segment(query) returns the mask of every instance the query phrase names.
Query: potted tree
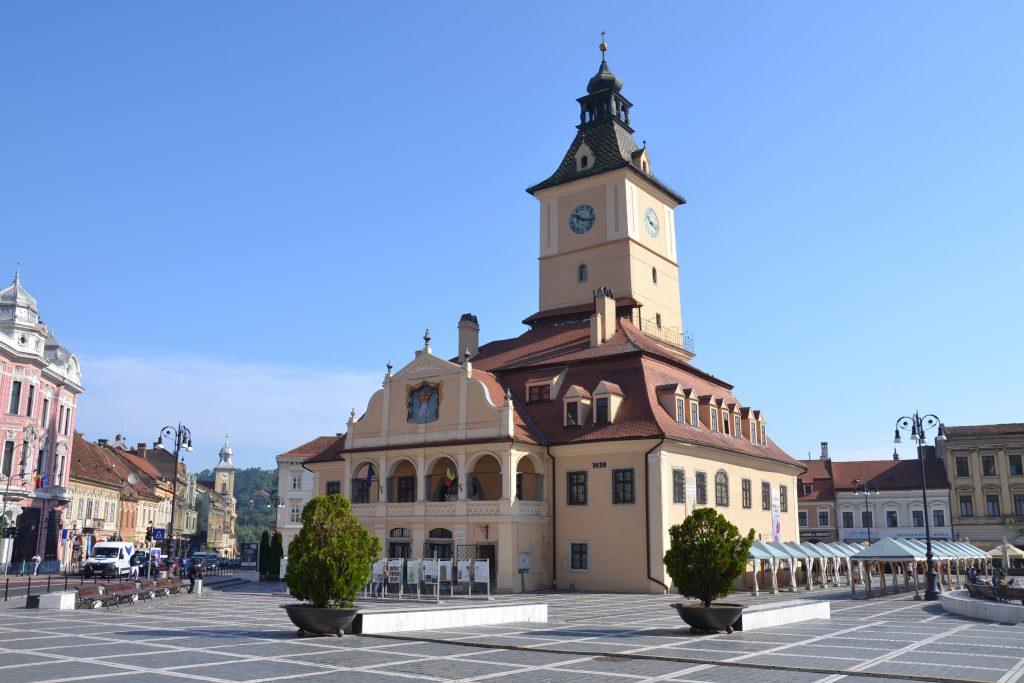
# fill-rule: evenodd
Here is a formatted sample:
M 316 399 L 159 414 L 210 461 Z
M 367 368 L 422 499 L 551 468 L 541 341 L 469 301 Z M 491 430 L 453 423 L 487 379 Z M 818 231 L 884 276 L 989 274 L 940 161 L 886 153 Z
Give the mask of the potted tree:
M 351 512 L 349 500 L 338 494 L 314 497 L 304 508 L 302 514 L 302 528 L 289 547 L 289 559 L 285 580 L 292 595 L 305 603 L 283 605 L 301 637 L 307 632 L 341 636 L 359 611 L 354 606 L 355 594 L 370 580 L 372 564 L 381 553 L 381 540 L 368 532 Z
M 682 523 L 669 527 L 670 547 L 663 558 L 667 572 L 681 595 L 699 599 L 699 603 L 673 604 L 680 616 L 693 630 L 733 632 L 732 626 L 740 617 L 743 606 L 738 604 L 712 602 L 729 594 L 734 583 L 744 570 L 750 547 L 754 539 L 754 530 L 750 529 L 746 536 L 741 536 L 737 527 L 712 508 L 699 508 L 691 513 Z

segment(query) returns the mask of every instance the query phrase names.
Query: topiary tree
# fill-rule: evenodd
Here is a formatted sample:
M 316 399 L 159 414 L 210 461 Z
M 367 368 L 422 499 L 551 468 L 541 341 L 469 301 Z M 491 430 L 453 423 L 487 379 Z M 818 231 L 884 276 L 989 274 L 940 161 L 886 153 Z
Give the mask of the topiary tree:
M 269 532 L 265 529 L 261 535 L 259 551 L 258 571 L 261 576 L 267 575 L 270 564 L 271 546 Z
M 663 558 L 667 572 L 681 595 L 698 598 L 705 608 L 710 607 L 713 600 L 729 595 L 734 582 L 744 571 L 750 547 L 754 540 L 755 531 L 751 528 L 746 536 L 741 536 L 737 527 L 712 508 L 700 508 L 695 510 L 680 524 L 674 525 L 669 529 L 670 547 Z
M 268 568 L 268 573 L 275 578 L 279 577 L 280 573 L 280 565 L 281 561 L 284 556 L 283 547 L 283 538 L 281 532 L 275 532 L 271 540 L 270 549 L 271 564 Z
M 352 607 L 356 593 L 370 580 L 373 562 L 381 555 L 381 543 L 379 538 L 369 533 L 352 513 L 349 500 L 338 493 L 314 498 L 305 505 L 302 514 L 302 528 L 289 547 L 289 560 L 285 580 L 293 596 L 310 603 L 315 607 Z

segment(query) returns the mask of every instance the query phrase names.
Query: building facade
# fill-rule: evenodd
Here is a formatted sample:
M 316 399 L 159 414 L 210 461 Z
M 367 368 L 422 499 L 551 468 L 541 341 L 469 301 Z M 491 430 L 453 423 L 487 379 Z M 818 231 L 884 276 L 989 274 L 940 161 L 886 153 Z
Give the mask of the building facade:
M 554 174 L 528 190 L 539 202 L 539 310 L 524 321 L 530 328 L 518 337 L 480 345 L 478 318 L 468 313 L 458 322 L 459 342 L 454 359 L 436 357 L 428 334 L 410 362 L 393 373 L 391 365 L 360 418 L 353 409 L 345 437 L 304 463 L 315 473 L 316 494 L 347 494 L 361 523 L 382 538 L 389 557 L 489 559 L 494 584 L 504 590 L 549 588 L 654 593 L 668 590 L 670 582 L 661 560 L 668 547 L 668 528 L 699 506 L 713 506 L 743 530 L 752 528 L 763 538 L 798 539 L 796 477 L 804 468 L 768 438 L 766 414 L 741 403 L 728 383 L 692 366 L 693 347 L 682 325 L 675 214 L 684 199 L 654 175 L 648 149 L 635 143 L 622 84 L 604 60 L 581 98 L 578 131 Z
M 37 554 L 45 560 L 59 560 L 63 551 L 61 541 L 65 510 L 71 495 L 68 480 L 78 396 L 82 391 L 80 366 L 77 358 L 60 344 L 40 318 L 36 300 L 22 287 L 19 272 L 10 286 L 0 292 L 0 490 L 0 525 L 5 533 L 0 541 L 0 562 L 22 563 Z M 11 538 L 6 530 L 16 528 L 16 536 Z
M 839 540 L 838 534 L 832 471 L 832 463 L 827 454 L 827 444 L 822 443 L 822 459 L 802 461 L 807 470 L 798 478 L 798 521 L 800 541 L 830 543 Z
M 321 436 L 284 453 L 276 456 L 278 478 L 276 508 L 276 528 L 282 535 L 283 545 L 286 555 L 289 545 L 302 527 L 301 514 L 304 507 L 314 494 L 313 473 L 302 466 L 307 459 L 336 445 L 342 437 Z
M 945 440 L 936 439 L 936 450 L 945 463 L 952 484 L 951 503 L 954 524 L 958 538 L 969 538 L 971 543 L 987 550 L 1001 544 L 1004 538 L 1024 547 L 1024 423 L 969 426 L 944 426 Z
M 874 542 L 886 537 L 924 539 L 926 535 L 924 514 L 928 514 L 931 538 L 941 540 L 952 540 L 954 536 L 949 506 L 950 487 L 942 461 L 937 458 L 926 458 L 924 463 L 927 481 L 928 511 L 923 506 L 921 461 L 915 460 L 897 460 L 832 462 L 832 467 L 839 540 L 843 542 Z
M 213 480 L 197 482 L 197 497 L 199 537 L 198 547 L 213 551 L 225 557 L 234 557 L 237 552 L 237 540 L 236 529 L 237 521 L 236 502 L 234 496 L 234 482 L 236 470 L 232 460 L 234 452 L 225 438 L 225 443 L 219 453 L 219 461 L 213 472 L 214 476 Z

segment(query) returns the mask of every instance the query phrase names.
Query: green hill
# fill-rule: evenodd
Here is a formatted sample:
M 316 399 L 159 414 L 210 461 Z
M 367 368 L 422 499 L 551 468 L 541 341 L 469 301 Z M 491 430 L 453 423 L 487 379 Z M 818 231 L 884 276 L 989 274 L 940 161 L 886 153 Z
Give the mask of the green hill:
M 276 499 L 272 497 L 277 494 L 277 470 L 265 470 L 257 468 L 249 468 L 236 470 L 234 490 L 238 517 L 236 530 L 238 543 L 258 543 L 263 530 L 273 529 L 276 513 Z M 205 469 L 196 474 L 199 480 L 213 480 L 213 470 Z M 270 495 L 262 496 L 260 491 Z

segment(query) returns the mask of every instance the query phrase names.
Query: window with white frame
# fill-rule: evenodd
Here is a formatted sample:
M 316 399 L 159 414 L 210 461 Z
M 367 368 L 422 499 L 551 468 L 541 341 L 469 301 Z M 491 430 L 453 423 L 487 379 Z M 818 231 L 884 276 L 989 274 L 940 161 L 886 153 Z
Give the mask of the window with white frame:
M 734 415 L 734 436 L 739 439 L 742 435 L 741 428 L 741 418 L 739 414 Z
M 828 510 L 818 510 L 818 527 L 830 527 L 830 516 Z
M 677 423 L 682 424 L 685 422 L 685 401 L 681 398 L 676 398 L 676 419 Z
M 300 490 L 302 487 L 302 474 L 292 474 L 291 479 L 291 486 L 292 490 Z
M 290 523 L 299 523 L 301 520 L 301 505 L 297 504 L 291 504 L 290 509 L 289 519 Z
M 698 405 L 696 401 L 690 401 L 690 425 L 698 429 L 699 425 L 698 410 Z
M 714 433 L 719 431 L 718 422 L 718 412 L 716 408 L 711 408 L 710 412 L 711 418 L 711 429 Z
M 886 526 L 889 528 L 893 528 L 898 527 L 898 516 L 896 510 L 887 510 L 885 512 Z

